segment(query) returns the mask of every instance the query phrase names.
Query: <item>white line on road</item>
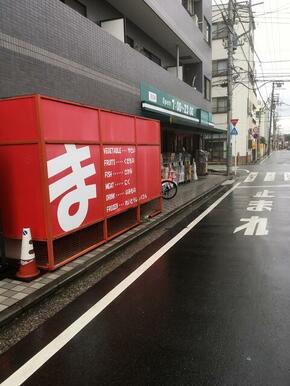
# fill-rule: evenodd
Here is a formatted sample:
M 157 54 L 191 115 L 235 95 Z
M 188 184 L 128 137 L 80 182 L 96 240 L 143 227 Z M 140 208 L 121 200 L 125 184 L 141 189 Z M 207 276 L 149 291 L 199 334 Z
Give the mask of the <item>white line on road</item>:
M 269 157 L 269 156 L 265 157 L 260 163 L 260 165 L 264 163 Z
M 251 172 L 244 181 L 245 183 L 252 182 L 255 180 L 258 174 L 258 172 Z
M 221 184 L 223 186 L 230 185 L 234 184 L 235 180 L 233 179 L 231 180 L 227 180 Z
M 22 384 L 72 339 L 124 291 L 145 272 L 192 229 L 205 217 L 214 209 L 230 194 L 238 187 L 240 183 L 238 183 L 229 190 L 211 205 L 185 228 L 149 258 L 139 267 L 121 282 L 74 322 L 40 351 L 36 354 L 3 382 L 2 381 L 1 386 L 17 386 Z
M 240 189 L 244 189 L 261 188 L 289 188 L 290 186 L 290 184 L 285 184 L 281 185 L 262 185 L 258 186 L 250 185 L 244 185 L 237 187 Z
M 286 181 L 290 181 L 290 173 L 289 172 L 285 172 L 284 175 L 284 180 Z
M 266 182 L 270 182 L 275 180 L 276 172 L 267 172 L 265 177 L 264 180 Z

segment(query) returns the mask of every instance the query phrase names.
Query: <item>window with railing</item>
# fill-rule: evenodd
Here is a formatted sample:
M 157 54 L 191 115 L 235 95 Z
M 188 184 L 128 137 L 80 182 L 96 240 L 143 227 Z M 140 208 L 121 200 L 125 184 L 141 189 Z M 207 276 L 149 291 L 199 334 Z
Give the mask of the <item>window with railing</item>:
M 223 22 L 212 23 L 212 39 L 220 39 L 227 38 L 228 33 L 228 29 L 225 23 Z
M 212 98 L 212 113 L 226 113 L 228 108 L 228 98 L 226 97 L 214 97 L 216 98 Z
M 194 0 L 182 0 L 182 4 L 183 6 L 192 17 L 194 14 Z
M 161 66 L 161 59 L 151 52 L 145 48 L 143 48 L 141 52 L 142 52 L 144 56 L 145 56 L 157 64 Z
M 205 17 L 204 19 L 204 37 L 206 41 L 210 46 L 211 44 L 211 27 L 209 23 Z
M 223 59 L 225 60 L 214 60 L 212 63 L 212 76 L 215 77 L 221 76 L 225 76 L 227 75 L 228 63 L 227 59 Z

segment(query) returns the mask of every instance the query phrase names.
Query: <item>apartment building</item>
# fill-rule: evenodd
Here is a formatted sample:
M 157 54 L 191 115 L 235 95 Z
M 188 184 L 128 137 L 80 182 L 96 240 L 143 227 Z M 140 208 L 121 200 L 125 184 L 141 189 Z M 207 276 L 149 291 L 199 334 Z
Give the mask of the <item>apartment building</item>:
M 254 50 L 254 36 L 255 26 L 253 14 L 249 3 L 245 2 L 240 4 L 235 4 L 234 15 L 235 15 L 233 40 L 234 44 L 233 89 L 232 117 L 239 120 L 237 126 L 238 134 L 232 145 L 232 154 L 237 156 L 239 164 L 246 164 L 250 162 L 255 161 L 258 155 L 259 129 L 259 121 L 257 112 L 260 108 L 257 97 L 255 79 Z M 213 56 L 212 105 L 213 119 L 215 126 L 226 129 L 227 127 L 227 116 L 228 104 L 227 85 L 228 63 L 227 40 L 229 29 L 226 21 L 227 15 L 227 4 L 221 6 L 213 6 L 212 43 Z M 208 138 L 207 143 L 207 147 L 210 152 L 210 159 L 213 161 L 225 161 L 226 157 L 226 140 L 225 136 L 219 136 L 215 135 Z
M 1 52 L 0 73 L 0 97 L 38 93 L 108 109 L 156 118 L 161 121 L 162 133 L 162 153 L 175 153 L 185 149 L 193 156 L 202 143 L 205 133 L 217 132 L 212 122 L 211 107 L 211 75 L 212 71 L 211 58 L 211 0 L 205 0 L 53 0 L 0 0 L 0 48 Z

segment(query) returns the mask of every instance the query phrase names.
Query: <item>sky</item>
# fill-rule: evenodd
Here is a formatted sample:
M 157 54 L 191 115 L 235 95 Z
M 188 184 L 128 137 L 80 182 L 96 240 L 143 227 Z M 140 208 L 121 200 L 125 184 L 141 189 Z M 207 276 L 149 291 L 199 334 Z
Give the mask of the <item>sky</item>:
M 262 63 L 256 58 L 256 67 L 257 77 L 262 77 L 268 80 L 280 80 L 282 79 L 289 80 L 289 82 L 284 82 L 284 86 L 280 88 L 276 88 L 275 93 L 279 94 L 281 105 L 277 107 L 278 115 L 280 116 L 278 125 L 281 127 L 281 133 L 290 133 L 290 1 L 288 0 L 263 0 L 263 4 L 253 6 L 253 10 L 255 17 L 256 28 L 255 35 L 255 48 Z M 271 95 L 272 85 L 273 84 L 269 83 L 260 89 L 261 93 L 266 101 Z M 252 5 L 262 2 L 260 0 L 253 0 Z M 266 82 L 258 82 L 261 87 Z
M 279 94 L 281 104 L 277 108 L 279 117 L 278 125 L 282 134 L 290 133 L 290 0 L 252 0 L 253 9 L 256 27 L 254 40 L 255 44 L 255 49 L 258 55 L 255 57 L 257 77 L 261 81 L 257 82 L 265 102 L 271 96 L 272 84 L 270 81 L 283 79 L 288 80 L 281 88 L 276 88 L 275 94 Z M 227 0 L 212 0 L 213 4 L 227 3 Z M 245 3 L 245 1 L 239 0 L 234 0 L 238 3 Z

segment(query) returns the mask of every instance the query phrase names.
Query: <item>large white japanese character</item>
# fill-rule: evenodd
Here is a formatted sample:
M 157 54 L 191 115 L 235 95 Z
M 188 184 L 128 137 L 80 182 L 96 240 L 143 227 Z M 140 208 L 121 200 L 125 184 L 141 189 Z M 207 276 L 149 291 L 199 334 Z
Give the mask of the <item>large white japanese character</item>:
M 249 218 L 243 218 L 239 220 L 242 222 L 246 222 L 246 224 L 244 224 L 236 228 L 235 229 L 233 233 L 237 233 L 237 232 L 245 230 L 244 235 L 249 236 L 258 235 L 256 236 L 261 236 L 268 235 L 269 231 L 267 229 L 267 218 L 261 218 L 257 216 L 253 216 Z
M 259 192 L 255 195 L 252 197 L 259 198 L 273 198 L 276 196 L 272 195 L 274 192 L 267 190 L 263 190 L 265 191 Z
M 65 231 L 69 231 L 78 227 L 81 225 L 86 217 L 88 210 L 88 204 L 89 200 L 97 197 L 96 184 L 86 185 L 85 179 L 96 174 L 95 167 L 93 163 L 83 167 L 81 166 L 81 162 L 90 158 L 90 151 L 89 146 L 78 148 L 72 144 L 65 144 L 66 153 L 48 161 L 47 163 L 48 169 L 48 178 L 53 177 L 69 168 L 73 169 L 71 173 L 50 184 L 49 188 L 50 202 L 52 202 L 64 193 L 73 188 L 75 188 L 62 197 L 58 206 L 57 215 L 60 227 Z M 70 213 L 70 209 L 74 204 L 78 204 L 77 210 L 72 214 Z
M 247 209 L 249 211 L 261 212 L 265 210 L 271 211 L 272 209 L 273 201 L 270 201 L 260 200 L 258 201 L 250 201 L 249 206 Z

